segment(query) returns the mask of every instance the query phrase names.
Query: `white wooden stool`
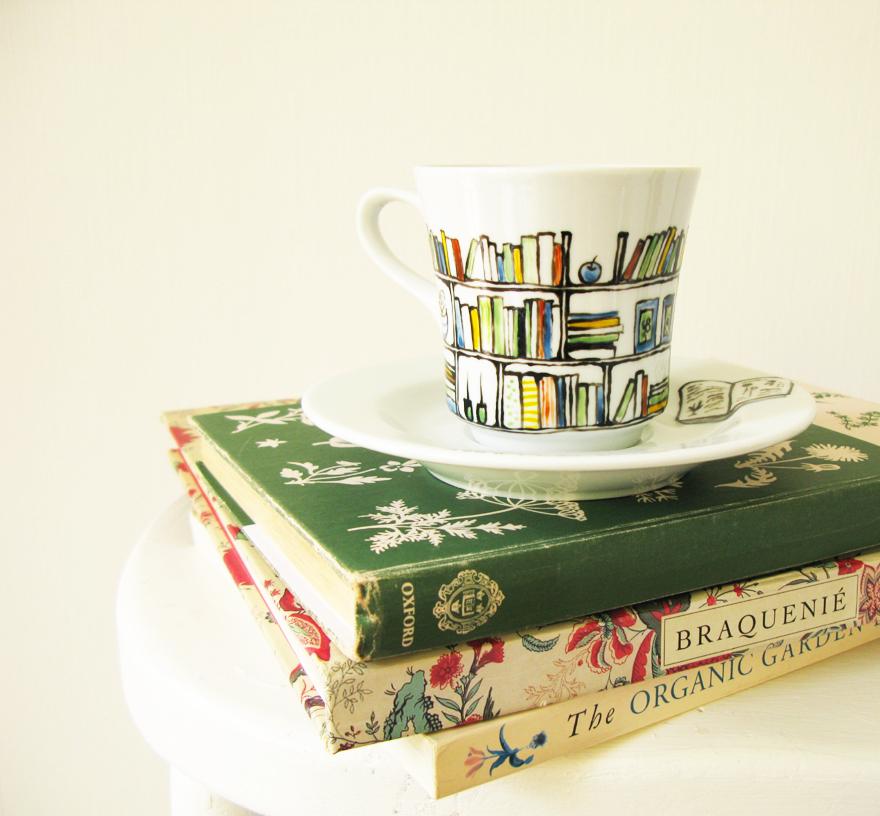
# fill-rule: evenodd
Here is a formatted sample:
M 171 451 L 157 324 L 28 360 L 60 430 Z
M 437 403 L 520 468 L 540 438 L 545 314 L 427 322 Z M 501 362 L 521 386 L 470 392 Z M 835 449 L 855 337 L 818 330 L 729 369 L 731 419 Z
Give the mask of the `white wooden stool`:
M 880 641 L 592 750 L 566 757 L 439 801 L 432 801 L 396 764 L 387 744 L 327 756 L 219 560 L 193 546 L 184 499 L 172 505 L 144 535 L 129 558 L 119 586 L 117 614 L 124 691 L 134 720 L 148 742 L 171 767 L 171 810 L 174 816 L 260 814 L 267 816 L 417 814 L 424 816 L 590 813 L 761 814 L 880 813 Z

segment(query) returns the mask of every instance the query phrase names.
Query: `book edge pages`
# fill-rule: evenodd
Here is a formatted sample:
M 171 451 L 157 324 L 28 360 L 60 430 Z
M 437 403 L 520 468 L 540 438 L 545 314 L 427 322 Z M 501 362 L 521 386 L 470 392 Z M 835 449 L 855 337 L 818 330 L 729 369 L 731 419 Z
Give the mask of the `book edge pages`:
M 169 458 L 190 500 L 189 521 L 194 543 L 198 547 L 198 532 L 204 535 L 203 552 L 207 559 L 213 558 L 218 571 L 223 571 L 238 591 L 238 596 L 243 602 L 264 638 L 266 643 L 291 686 L 291 691 L 298 694 L 304 713 L 318 733 L 318 738 L 327 746 L 327 714 L 322 698 L 317 694 L 311 680 L 258 591 L 253 577 L 247 570 L 247 565 L 242 565 L 251 584 L 242 585 L 225 562 L 224 555 L 231 547 L 225 532 L 219 529 L 220 525 L 179 450 L 169 451 Z
M 291 572 L 284 570 L 281 562 L 273 564 L 279 572 L 286 572 L 285 579 L 297 589 L 301 595 L 318 595 L 333 611 L 333 621 L 322 620 L 322 624 L 332 630 L 338 647 L 352 659 L 363 659 L 358 650 L 358 635 L 354 623 L 354 613 L 356 589 L 337 572 L 327 558 L 320 556 L 294 527 L 288 525 L 286 519 L 273 507 L 266 504 L 257 488 L 252 485 L 235 466 L 227 461 L 210 442 L 204 443 L 202 436 L 193 445 L 193 452 L 247 513 L 277 545 L 285 560 L 296 566 L 296 572 L 301 576 L 308 574 L 309 580 L 300 580 Z M 351 615 L 342 614 L 341 609 L 352 609 Z

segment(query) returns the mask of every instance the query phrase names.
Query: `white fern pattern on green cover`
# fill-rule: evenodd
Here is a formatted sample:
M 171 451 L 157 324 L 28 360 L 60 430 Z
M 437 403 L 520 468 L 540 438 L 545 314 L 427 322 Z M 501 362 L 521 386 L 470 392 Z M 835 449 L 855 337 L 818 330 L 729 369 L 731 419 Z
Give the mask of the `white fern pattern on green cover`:
M 347 460 L 337 460 L 335 464 L 321 467 L 311 462 L 288 462 L 286 467 L 279 472 L 286 485 L 301 486 L 325 484 L 365 485 L 390 480 L 391 476 L 383 476 L 376 473 L 377 470 L 386 473 L 402 472 L 410 473 L 421 464 L 413 460 L 390 460 L 378 467 L 364 467 L 361 463 Z
M 465 539 L 477 539 L 480 533 L 503 536 L 506 532 L 524 529 L 524 525 L 496 522 L 477 522 L 480 518 L 507 512 L 510 508 L 465 516 L 453 516 L 450 510 L 446 509 L 431 513 L 418 513 L 418 507 L 410 507 L 402 500 L 394 500 L 388 505 L 376 507 L 377 512 L 360 516 L 372 520 L 375 524 L 349 528 L 349 532 L 379 530 L 368 538 L 371 551 L 377 554 L 410 542 L 426 542 L 438 547 L 447 536 Z
M 226 419 L 238 422 L 231 434 L 236 434 L 256 427 L 285 425 L 290 422 L 301 422 L 307 425 L 313 425 L 300 406 L 288 406 L 283 414 L 281 409 L 272 409 L 261 412 L 255 415 L 239 414 L 225 415 Z
M 486 503 L 498 505 L 511 510 L 522 510 L 528 512 L 559 517 L 579 521 L 585 521 L 587 516 L 584 510 L 576 501 L 520 498 L 516 498 L 485 494 L 472 490 L 465 490 L 457 494 L 456 498 L 460 500 L 479 500 Z
M 432 513 L 418 513 L 418 507 L 410 507 L 402 500 L 398 499 L 385 506 L 376 506 L 376 512 L 360 516 L 372 520 L 374 524 L 348 528 L 349 532 L 379 530 L 368 538 L 371 551 L 377 554 L 410 542 L 426 542 L 438 547 L 447 536 L 475 540 L 482 533 L 499 536 L 509 532 L 525 529 L 523 524 L 479 521 L 485 518 L 518 510 L 543 515 L 550 515 L 578 521 L 586 521 L 586 514 L 577 502 L 505 497 L 485 495 L 471 491 L 461 491 L 455 497 L 460 500 L 478 500 L 484 503 L 499 506 L 497 510 L 454 516 L 448 508 Z
M 734 468 L 750 471 L 744 477 L 735 481 L 716 485 L 716 487 L 745 488 L 749 489 L 765 487 L 778 481 L 777 470 L 804 470 L 816 473 L 827 471 L 841 470 L 841 463 L 853 463 L 866 461 L 869 457 L 867 453 L 849 445 L 837 445 L 825 443 L 817 443 L 801 448 L 808 455 L 785 458 L 792 452 L 792 440 L 788 440 L 752 454 L 744 460 L 738 461 L 734 464 Z

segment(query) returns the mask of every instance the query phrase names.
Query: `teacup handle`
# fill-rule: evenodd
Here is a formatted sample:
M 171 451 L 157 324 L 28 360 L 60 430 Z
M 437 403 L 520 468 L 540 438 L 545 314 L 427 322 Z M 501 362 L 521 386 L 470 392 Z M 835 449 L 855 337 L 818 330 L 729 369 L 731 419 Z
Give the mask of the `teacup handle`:
M 391 251 L 381 233 L 379 226 L 379 217 L 382 210 L 388 203 L 399 201 L 410 204 L 421 213 L 420 201 L 416 195 L 407 191 L 390 188 L 374 188 L 363 195 L 359 203 L 357 213 L 357 228 L 359 239 L 370 258 L 385 274 L 424 303 L 424 305 L 437 317 L 437 290 L 432 282 L 401 262 Z

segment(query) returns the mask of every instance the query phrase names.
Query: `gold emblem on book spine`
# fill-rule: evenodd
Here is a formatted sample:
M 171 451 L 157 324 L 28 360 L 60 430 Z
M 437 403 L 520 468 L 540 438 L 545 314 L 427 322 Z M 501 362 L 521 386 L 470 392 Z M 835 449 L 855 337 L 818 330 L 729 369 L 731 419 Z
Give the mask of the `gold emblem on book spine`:
M 497 583 L 488 576 L 474 570 L 465 570 L 458 573 L 454 580 L 441 586 L 438 595 L 439 599 L 433 609 L 433 614 L 438 622 L 438 628 L 465 635 L 482 625 L 494 615 L 505 598 Z

